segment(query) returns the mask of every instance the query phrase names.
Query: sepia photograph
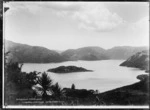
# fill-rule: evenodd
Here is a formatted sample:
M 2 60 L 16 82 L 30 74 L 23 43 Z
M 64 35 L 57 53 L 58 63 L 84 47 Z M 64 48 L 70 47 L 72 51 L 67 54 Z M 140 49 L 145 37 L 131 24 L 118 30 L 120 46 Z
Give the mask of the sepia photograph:
M 3 73 L 3 107 L 6 108 L 16 107 L 28 108 L 32 107 L 63 108 L 84 108 L 93 107 L 97 108 L 114 107 L 140 107 L 149 108 L 149 2 L 97 2 L 67 2 L 63 1 L 63 2 L 58 1 L 40 2 L 11 1 L 9 2 L 3 2 Z

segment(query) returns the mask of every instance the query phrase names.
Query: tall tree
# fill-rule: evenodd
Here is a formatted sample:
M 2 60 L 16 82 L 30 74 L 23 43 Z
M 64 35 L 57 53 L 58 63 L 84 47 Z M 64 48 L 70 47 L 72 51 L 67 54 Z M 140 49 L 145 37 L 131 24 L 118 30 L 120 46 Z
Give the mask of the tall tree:
M 43 72 L 45 73 L 42 73 L 41 77 L 39 77 L 37 82 L 41 87 L 42 93 L 42 97 L 44 101 L 44 103 L 47 99 L 48 95 L 52 95 L 53 93 L 53 91 L 51 89 L 52 84 L 52 80 L 50 78 L 47 74 L 48 73 Z
M 72 83 L 71 89 L 75 90 L 73 89 L 75 89 L 75 85 L 73 84 Z
M 52 86 L 52 91 L 53 89 L 54 95 L 55 97 L 60 98 L 61 95 L 63 95 L 62 90 L 58 83 L 58 81 L 56 84 Z

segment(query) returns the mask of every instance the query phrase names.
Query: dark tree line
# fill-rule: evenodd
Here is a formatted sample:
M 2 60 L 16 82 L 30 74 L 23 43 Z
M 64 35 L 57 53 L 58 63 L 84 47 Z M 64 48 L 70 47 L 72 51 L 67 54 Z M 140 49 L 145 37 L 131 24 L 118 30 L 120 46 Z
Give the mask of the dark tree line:
M 42 91 L 41 94 L 42 92 L 41 96 L 44 101 L 48 100 L 49 96 L 58 97 L 60 97 L 62 94 L 62 90 L 59 85 L 58 83 L 54 84 L 53 83 L 52 79 L 48 76 L 48 74 L 44 72 L 45 73 L 42 73 L 34 71 L 29 73 L 23 72 L 21 71 L 23 64 L 19 64 L 18 62 L 10 62 L 12 61 L 8 62 L 7 60 L 7 56 L 8 58 L 10 52 L 6 52 L 8 53 L 5 53 L 5 59 L 4 57 L 5 61 L 4 63 L 5 67 L 4 65 L 5 72 L 4 70 L 5 78 L 5 80 L 6 88 L 10 88 L 9 84 L 14 84 L 15 88 L 17 88 L 17 90 L 19 94 L 19 95 L 17 96 L 21 96 L 20 94 L 23 93 L 24 90 L 29 90 L 33 91 L 35 97 L 35 92 L 32 88 L 32 87 L 38 85 L 36 84 L 40 85 L 39 89 Z M 28 96 L 29 94 L 27 93 L 24 95 Z M 8 93 L 7 95 L 9 95 Z M 31 94 L 30 96 L 32 96 Z

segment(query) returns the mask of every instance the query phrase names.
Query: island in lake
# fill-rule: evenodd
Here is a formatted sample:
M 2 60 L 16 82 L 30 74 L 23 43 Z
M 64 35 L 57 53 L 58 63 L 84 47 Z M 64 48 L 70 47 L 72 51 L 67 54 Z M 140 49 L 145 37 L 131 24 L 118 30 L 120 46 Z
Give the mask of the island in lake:
M 54 68 L 47 70 L 48 72 L 61 73 L 65 73 L 78 72 L 85 72 L 89 71 L 92 72 L 92 70 L 88 70 L 84 68 L 80 67 L 72 66 L 60 66 L 56 68 Z

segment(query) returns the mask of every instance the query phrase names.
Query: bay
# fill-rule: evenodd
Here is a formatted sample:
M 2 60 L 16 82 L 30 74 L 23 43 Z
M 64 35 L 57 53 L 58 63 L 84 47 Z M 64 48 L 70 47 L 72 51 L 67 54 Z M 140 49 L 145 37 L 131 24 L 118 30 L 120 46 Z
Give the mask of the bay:
M 126 67 L 118 66 L 125 60 L 103 60 L 99 61 L 70 61 L 58 63 L 24 63 L 23 68 L 22 66 L 22 71 L 27 72 L 35 71 L 42 72 L 47 72 L 48 74 L 55 84 L 57 81 L 62 88 L 67 87 L 69 87 L 70 88 L 72 84 L 75 84 L 75 87 L 78 89 L 88 89 L 99 90 L 99 92 L 104 92 L 110 90 L 127 85 L 129 85 L 139 81 L 136 77 L 140 74 L 144 74 L 146 73 L 142 70 L 135 68 Z M 81 67 L 82 67 L 89 70 L 93 70 L 93 72 L 82 72 L 68 73 L 60 74 L 56 73 L 48 72 L 47 71 L 48 69 L 53 68 L 60 66 L 69 66 L 71 65 Z

